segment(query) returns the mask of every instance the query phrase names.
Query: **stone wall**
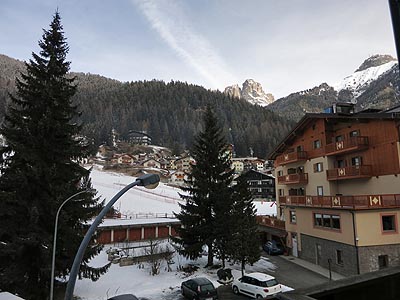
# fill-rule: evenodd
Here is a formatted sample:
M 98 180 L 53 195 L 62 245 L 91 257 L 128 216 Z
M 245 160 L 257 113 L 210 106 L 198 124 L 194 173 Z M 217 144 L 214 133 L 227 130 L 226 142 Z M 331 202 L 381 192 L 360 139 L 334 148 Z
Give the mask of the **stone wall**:
M 379 266 L 378 257 L 382 255 L 388 255 L 388 267 L 395 267 L 400 266 L 400 244 L 395 244 L 393 245 L 386 245 L 363 247 L 359 247 L 360 273 L 370 272 L 379 270 Z
M 329 264 L 328 259 L 332 260 L 331 261 L 331 271 L 347 276 L 357 274 L 357 260 L 356 251 L 355 247 L 347 244 L 340 243 L 333 241 L 319 238 L 303 234 L 300 235 L 301 240 L 302 250 L 300 254 L 299 252 L 299 257 L 312 263 L 316 264 L 316 252 L 317 244 L 321 245 L 321 255 L 319 265 L 329 270 Z M 337 250 L 340 250 L 342 254 L 342 262 L 340 265 L 337 261 Z

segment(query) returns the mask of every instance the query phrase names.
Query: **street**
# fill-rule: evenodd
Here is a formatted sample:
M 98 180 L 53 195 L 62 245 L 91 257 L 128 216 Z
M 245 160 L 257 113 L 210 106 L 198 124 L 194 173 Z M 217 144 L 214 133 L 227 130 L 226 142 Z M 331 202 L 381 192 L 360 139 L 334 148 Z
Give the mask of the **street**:
M 321 275 L 296 264 L 287 259 L 280 256 L 274 256 L 266 255 L 263 251 L 262 256 L 267 258 L 277 267 L 273 271 L 260 268 L 258 269 L 253 269 L 253 271 L 267 273 L 275 277 L 281 284 L 294 289 L 298 289 L 305 288 L 327 282 L 329 279 Z M 219 300 L 241 300 L 250 299 L 249 297 L 242 295 L 235 295 L 232 291 L 231 285 L 217 287 Z M 184 300 L 183 296 L 180 295 L 180 292 L 176 291 L 175 293 L 169 295 L 165 300 Z

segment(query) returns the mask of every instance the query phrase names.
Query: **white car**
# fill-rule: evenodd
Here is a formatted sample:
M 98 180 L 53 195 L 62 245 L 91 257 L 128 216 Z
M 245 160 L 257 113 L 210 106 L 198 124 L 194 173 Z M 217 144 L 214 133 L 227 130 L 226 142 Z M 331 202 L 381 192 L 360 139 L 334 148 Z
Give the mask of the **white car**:
M 278 283 L 274 277 L 263 273 L 252 273 L 246 274 L 242 277 L 238 279 L 235 279 L 232 285 L 233 292 L 236 294 L 242 293 L 242 294 L 258 299 L 267 299 L 272 298 L 276 296 L 276 294 L 281 293 L 282 289 L 281 285 Z

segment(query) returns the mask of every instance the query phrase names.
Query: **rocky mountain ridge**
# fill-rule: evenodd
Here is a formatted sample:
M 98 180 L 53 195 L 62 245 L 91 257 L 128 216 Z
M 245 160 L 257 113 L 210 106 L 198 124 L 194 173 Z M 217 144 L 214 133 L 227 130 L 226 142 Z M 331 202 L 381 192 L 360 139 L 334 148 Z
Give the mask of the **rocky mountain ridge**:
M 264 107 L 270 104 L 275 100 L 273 95 L 269 93 L 265 93 L 260 83 L 257 82 L 252 79 L 247 79 L 242 85 L 241 89 L 238 84 L 236 84 L 226 87 L 223 93 L 234 98 L 243 99 L 252 104 L 257 105 Z

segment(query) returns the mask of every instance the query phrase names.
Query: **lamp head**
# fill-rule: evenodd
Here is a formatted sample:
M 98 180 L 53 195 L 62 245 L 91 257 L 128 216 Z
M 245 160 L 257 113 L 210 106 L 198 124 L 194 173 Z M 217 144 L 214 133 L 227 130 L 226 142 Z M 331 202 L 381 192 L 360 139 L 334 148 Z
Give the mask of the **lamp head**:
M 146 174 L 137 178 L 137 181 L 140 181 L 139 186 L 143 186 L 149 189 L 153 189 L 157 187 L 159 183 L 160 179 L 159 175 L 155 174 Z

